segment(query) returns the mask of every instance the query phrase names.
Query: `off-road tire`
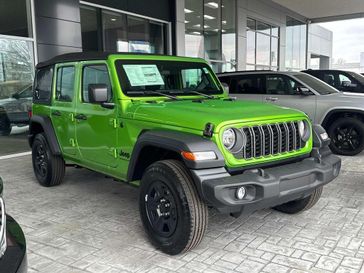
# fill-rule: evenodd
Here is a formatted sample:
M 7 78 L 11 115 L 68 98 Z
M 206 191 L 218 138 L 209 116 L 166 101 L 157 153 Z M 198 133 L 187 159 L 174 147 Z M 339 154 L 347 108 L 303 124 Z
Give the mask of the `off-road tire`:
M 364 123 L 356 118 L 348 117 L 340 118 L 336 120 L 329 126 L 328 130 L 328 134 L 331 139 L 330 147 L 332 151 L 336 154 L 348 156 L 353 156 L 363 151 L 364 147 Z M 356 143 L 355 148 L 350 149 L 346 149 L 348 142 L 345 144 L 341 144 L 339 140 L 338 141 L 339 135 L 338 128 L 344 128 L 349 127 L 354 128 L 354 135 L 351 136 L 355 138 Z M 347 138 L 350 138 L 350 135 L 348 134 Z M 345 133 L 347 132 L 342 132 Z
M 186 168 L 180 161 L 174 160 L 164 160 L 155 163 L 148 167 L 142 177 L 139 198 L 139 207 L 141 219 L 146 232 L 154 246 L 164 252 L 170 255 L 176 255 L 187 251 L 197 246 L 201 241 L 205 233 L 208 222 L 208 210 L 206 205 L 201 200 L 190 174 Z M 169 237 L 157 230 L 151 219 L 154 218 L 161 220 L 159 216 L 151 209 L 149 204 L 157 204 L 156 199 L 163 197 L 165 193 L 169 193 L 166 198 L 168 200 L 173 199 L 175 205 L 174 213 L 172 202 L 170 202 L 170 217 L 162 218 L 165 220 L 176 218 L 175 230 L 170 231 Z M 161 184 L 160 188 L 164 190 L 162 194 L 152 194 L 154 188 Z
M 50 149 L 46 138 L 44 134 L 40 133 L 35 136 L 32 147 L 32 160 L 34 173 L 40 185 L 47 187 L 55 186 L 60 184 L 63 180 L 65 173 L 65 163 L 62 157 L 60 156 L 53 155 Z
M 0 136 L 9 136 L 11 132 L 11 124 L 6 114 L 0 114 Z
M 294 214 L 302 212 L 311 208 L 317 203 L 320 198 L 322 193 L 323 188 L 322 186 L 320 187 L 315 189 L 313 193 L 309 196 L 305 198 L 288 202 L 278 206 L 274 207 L 275 210 L 285 213 L 290 214 Z

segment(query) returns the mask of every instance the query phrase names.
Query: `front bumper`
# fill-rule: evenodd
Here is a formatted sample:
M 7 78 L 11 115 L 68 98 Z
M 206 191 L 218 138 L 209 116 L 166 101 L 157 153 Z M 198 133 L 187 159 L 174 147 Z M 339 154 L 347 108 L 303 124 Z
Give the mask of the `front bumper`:
M 13 273 L 27 273 L 27 266 L 26 243 L 25 238 L 22 230 L 18 223 L 11 217 L 7 214 L 6 220 L 7 248 L 4 254 L 0 259 L 0 272 Z
M 223 213 L 240 213 L 247 214 L 260 209 L 273 207 L 290 201 L 306 197 L 312 193 L 315 189 L 328 183 L 337 177 L 340 171 L 341 165 L 341 159 L 331 153 L 328 147 L 319 149 L 315 147 L 310 157 L 299 162 L 272 167 L 249 170 L 241 174 L 231 176 L 224 168 L 219 168 L 207 170 L 193 170 L 192 174 L 195 180 L 199 180 L 201 193 L 204 200 L 207 204 L 216 208 Z M 245 199 L 239 200 L 236 196 L 236 190 L 244 185 L 246 191 Z

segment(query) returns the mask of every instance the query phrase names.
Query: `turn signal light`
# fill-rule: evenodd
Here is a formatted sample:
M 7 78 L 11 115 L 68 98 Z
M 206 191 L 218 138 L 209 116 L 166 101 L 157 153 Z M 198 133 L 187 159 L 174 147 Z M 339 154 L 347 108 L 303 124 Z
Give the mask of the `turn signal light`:
M 213 160 L 217 158 L 216 153 L 212 151 L 200 152 L 188 152 L 185 151 L 181 152 L 181 154 L 184 159 L 191 161 L 196 161 Z

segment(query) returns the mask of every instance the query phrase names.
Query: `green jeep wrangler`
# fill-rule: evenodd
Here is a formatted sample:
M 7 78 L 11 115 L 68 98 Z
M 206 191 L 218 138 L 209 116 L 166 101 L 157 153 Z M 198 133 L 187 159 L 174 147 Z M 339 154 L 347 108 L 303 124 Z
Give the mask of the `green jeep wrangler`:
M 199 244 L 206 230 L 208 219 L 208 207 L 236 216 L 271 207 L 285 213 L 297 213 L 311 207 L 319 200 L 323 186 L 338 176 L 342 161 L 330 152 L 328 145 L 330 141 L 322 126 L 312 125 L 305 114 L 296 110 L 248 101 L 240 101 L 230 98 L 205 60 L 192 58 L 138 54 L 104 53 L 73 53 L 56 57 L 46 62 L 38 64 L 34 86 L 33 113 L 30 124 L 29 142 L 31 147 L 34 172 L 39 183 L 44 186 L 55 186 L 61 183 L 65 173 L 65 166 L 81 166 L 131 184 L 140 186 L 139 208 L 142 222 L 151 242 L 164 252 L 172 255 L 187 251 Z

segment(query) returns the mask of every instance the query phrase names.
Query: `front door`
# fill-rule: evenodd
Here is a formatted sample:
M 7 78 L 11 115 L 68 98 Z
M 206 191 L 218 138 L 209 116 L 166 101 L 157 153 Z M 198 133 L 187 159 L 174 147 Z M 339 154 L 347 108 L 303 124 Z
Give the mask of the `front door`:
M 279 74 L 273 74 L 269 75 L 266 75 L 265 86 L 265 90 L 266 94 L 263 97 L 263 102 L 271 103 L 299 110 L 307 114 L 313 122 L 315 120 L 316 104 L 316 97 L 314 94 L 310 95 L 302 95 L 298 90 L 299 87 L 305 87 L 302 84 L 288 76 Z
M 84 161 L 101 166 L 117 167 L 117 152 L 116 148 L 117 134 L 116 122 L 117 114 L 117 106 L 113 109 L 108 109 L 103 107 L 99 104 L 90 103 L 88 92 L 88 88 L 90 84 L 105 84 L 108 86 L 109 94 L 109 102 L 114 102 L 114 98 L 113 94 L 108 70 L 105 63 L 96 63 L 90 64 L 88 63 L 83 65 L 82 72 L 80 93 L 78 99 L 77 110 L 75 114 L 76 126 L 76 137 L 79 150 L 82 161 Z
M 56 67 L 56 71 L 55 92 L 54 99 L 51 109 L 51 120 L 63 153 L 65 155 L 73 156 L 76 154 L 75 135 L 75 124 L 74 120 L 75 100 L 75 89 L 77 89 L 77 85 L 75 81 L 76 67 L 74 64 L 69 64 L 65 65 L 59 65 Z

